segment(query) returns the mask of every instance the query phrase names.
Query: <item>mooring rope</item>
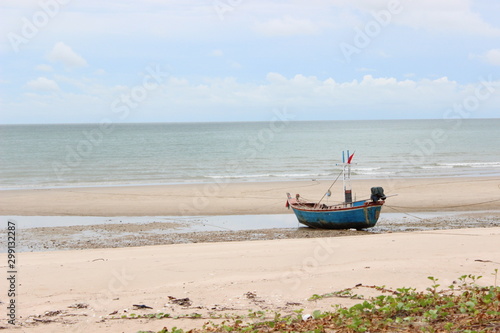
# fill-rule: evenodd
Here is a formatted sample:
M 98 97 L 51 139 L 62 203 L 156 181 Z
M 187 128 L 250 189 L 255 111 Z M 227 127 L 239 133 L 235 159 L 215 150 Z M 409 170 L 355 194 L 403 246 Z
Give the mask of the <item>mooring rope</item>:
M 394 206 L 385 205 L 385 207 L 387 207 L 396 211 L 403 214 L 416 218 L 422 220 L 424 220 L 424 218 L 419 217 L 415 215 L 410 214 L 406 212 L 401 211 L 395 208 L 394 207 Z

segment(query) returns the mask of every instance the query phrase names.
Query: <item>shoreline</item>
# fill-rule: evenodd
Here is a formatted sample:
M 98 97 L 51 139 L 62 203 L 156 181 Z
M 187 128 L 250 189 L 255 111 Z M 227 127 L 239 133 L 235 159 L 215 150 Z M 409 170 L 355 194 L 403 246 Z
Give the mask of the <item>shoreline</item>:
M 54 190 L 77 189 L 84 189 L 93 188 L 97 189 L 101 188 L 142 187 L 175 186 L 201 186 L 213 184 L 219 184 L 223 185 L 232 184 L 244 184 L 255 183 L 259 184 L 274 183 L 284 183 L 305 182 L 316 181 L 330 183 L 334 178 L 312 178 L 274 180 L 258 180 L 234 181 L 226 181 L 221 177 L 222 181 L 218 182 L 213 179 L 211 180 L 204 181 L 160 183 L 129 183 L 107 184 L 86 184 L 74 186 L 73 185 L 55 186 L 43 186 L 7 187 L 0 187 L 0 192 L 5 191 Z M 474 179 L 489 178 L 500 178 L 500 172 L 498 173 L 474 175 L 473 174 L 453 175 L 440 175 L 432 176 L 410 177 L 394 177 L 390 178 L 381 176 L 377 177 L 368 177 L 364 178 L 356 177 L 354 181 L 363 181 L 361 182 L 373 181 L 396 182 L 408 180 L 424 180 L 466 178 Z
M 331 180 L 305 181 L 256 182 L 240 183 L 213 183 L 170 185 L 95 187 L 6 190 L 0 191 L 0 215 L 39 216 L 185 216 L 279 214 L 285 213 L 286 192 L 299 193 L 306 198 L 319 198 L 331 184 Z M 454 211 L 487 210 L 496 209 L 500 200 L 500 177 L 446 177 L 442 178 L 407 178 L 356 180 L 352 181 L 353 192 L 360 198 L 369 198 L 371 187 L 380 186 L 384 188 L 386 195 L 398 194 L 398 196 L 388 198 L 384 206 L 405 212 L 430 211 Z M 333 188 L 331 201 L 343 201 L 341 186 L 339 181 Z
M 51 216 L 3 217 L 4 221 L 15 223 L 19 237 L 16 246 L 17 253 L 30 252 L 57 251 L 138 247 L 158 245 L 169 245 L 195 243 L 211 243 L 287 239 L 340 237 L 347 236 L 367 236 L 381 234 L 454 229 L 500 227 L 500 210 L 483 211 L 427 213 L 421 212 L 408 214 L 404 213 L 384 213 L 375 227 L 358 231 L 354 229 L 336 230 L 313 229 L 299 224 L 294 214 L 262 215 L 238 215 L 183 217 L 119 217 L 115 218 L 103 217 L 98 218 L 94 217 Z M 7 248 L 5 231 L 0 230 L 0 247 Z

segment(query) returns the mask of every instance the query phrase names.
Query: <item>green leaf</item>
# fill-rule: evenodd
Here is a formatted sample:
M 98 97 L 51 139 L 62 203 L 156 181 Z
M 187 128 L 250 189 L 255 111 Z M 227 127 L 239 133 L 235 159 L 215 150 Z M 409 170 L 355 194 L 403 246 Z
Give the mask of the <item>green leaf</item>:
M 315 310 L 312 315 L 314 319 L 316 319 L 320 318 L 322 313 L 321 312 L 320 310 Z

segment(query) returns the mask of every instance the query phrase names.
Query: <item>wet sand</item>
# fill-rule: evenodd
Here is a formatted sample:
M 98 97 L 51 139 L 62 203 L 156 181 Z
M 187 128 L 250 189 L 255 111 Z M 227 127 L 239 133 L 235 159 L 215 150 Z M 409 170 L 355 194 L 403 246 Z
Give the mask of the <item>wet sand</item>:
M 308 228 L 299 224 L 294 214 L 268 215 L 247 215 L 195 217 L 121 217 L 117 218 L 55 217 L 16 217 L 8 220 L 16 222 L 18 238 L 17 249 L 23 252 L 83 249 L 134 247 L 157 245 L 238 241 L 302 238 L 316 238 L 379 234 L 384 233 L 473 228 L 500 227 L 500 210 L 484 212 L 477 211 L 465 212 L 431 213 L 383 213 L 376 226 L 362 231 L 350 230 L 321 230 Z M 0 247 L 6 248 L 6 230 L 0 230 Z M 43 226 L 32 227 L 38 223 Z

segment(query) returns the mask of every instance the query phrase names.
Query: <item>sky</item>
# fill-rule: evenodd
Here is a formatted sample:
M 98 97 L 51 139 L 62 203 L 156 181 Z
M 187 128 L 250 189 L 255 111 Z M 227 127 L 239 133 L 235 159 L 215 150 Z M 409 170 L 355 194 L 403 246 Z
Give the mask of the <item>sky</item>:
M 78 1 L 72 0 L 1 0 L 0 5 L 0 124 L 46 123 L 159 122 L 250 121 L 267 121 L 281 112 L 296 120 L 419 119 L 500 118 L 500 1 L 496 0 L 211 0 Z

